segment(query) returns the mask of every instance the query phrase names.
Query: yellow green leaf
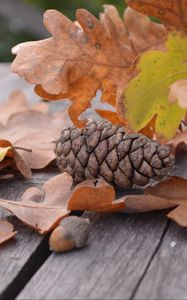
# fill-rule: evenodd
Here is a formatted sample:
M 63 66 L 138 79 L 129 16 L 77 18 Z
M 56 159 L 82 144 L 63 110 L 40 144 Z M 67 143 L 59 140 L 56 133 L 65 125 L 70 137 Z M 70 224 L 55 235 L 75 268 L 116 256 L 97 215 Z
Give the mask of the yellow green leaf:
M 169 92 L 169 86 L 177 80 L 187 78 L 187 38 L 183 38 L 179 33 L 170 33 L 166 43 L 166 51 L 151 51 L 142 55 L 138 64 L 138 69 L 139 73 L 130 83 L 125 90 L 125 98 L 123 104 L 124 117 L 128 119 L 130 127 L 134 130 L 138 131 L 145 127 L 153 117 L 157 114 L 157 117 L 155 125 L 155 129 L 156 133 L 169 139 L 169 138 L 173 137 L 183 117 L 186 110 L 179 107 L 178 103 L 171 104 L 168 100 Z
M 10 146 L 8 147 L 0 147 L 0 162 L 3 161 L 3 160 L 6 156 L 9 150 L 11 150 L 12 147 Z

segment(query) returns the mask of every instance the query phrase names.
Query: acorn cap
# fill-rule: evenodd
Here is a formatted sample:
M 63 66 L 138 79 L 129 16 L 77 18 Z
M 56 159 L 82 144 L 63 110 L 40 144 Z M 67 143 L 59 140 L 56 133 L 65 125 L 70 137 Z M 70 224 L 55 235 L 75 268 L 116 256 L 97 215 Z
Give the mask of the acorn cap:
M 55 228 L 51 234 L 49 241 L 50 247 L 50 249 L 56 252 L 66 252 L 72 250 L 76 248 L 80 248 L 84 247 L 87 243 L 88 237 L 91 227 L 91 225 L 89 219 L 84 219 L 79 217 L 73 216 L 69 217 L 67 217 L 63 219 L 59 225 Z

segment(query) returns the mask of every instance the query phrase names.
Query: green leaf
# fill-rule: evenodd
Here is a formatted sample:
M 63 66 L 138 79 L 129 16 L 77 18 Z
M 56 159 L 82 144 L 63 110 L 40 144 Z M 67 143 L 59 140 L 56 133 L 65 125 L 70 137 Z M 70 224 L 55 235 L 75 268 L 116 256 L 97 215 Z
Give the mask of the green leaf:
M 129 120 L 129 125 L 134 131 L 138 131 L 145 127 L 152 118 L 157 114 L 155 129 L 156 133 L 163 136 L 168 139 L 173 137 L 184 115 L 186 110 L 182 108 L 181 109 L 177 103 L 170 104 L 168 100 L 169 92 L 169 86 L 177 80 L 187 78 L 187 38 L 184 38 L 177 33 L 170 33 L 166 43 L 166 51 L 151 51 L 143 54 L 137 66 L 139 73 L 130 83 L 125 90 L 125 98 L 121 108 L 124 112 L 124 117 Z

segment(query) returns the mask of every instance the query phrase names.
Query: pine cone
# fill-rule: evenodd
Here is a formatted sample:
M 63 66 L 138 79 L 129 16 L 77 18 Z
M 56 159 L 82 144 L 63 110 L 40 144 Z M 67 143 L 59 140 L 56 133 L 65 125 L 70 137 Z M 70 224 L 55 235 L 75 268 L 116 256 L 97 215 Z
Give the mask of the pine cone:
M 147 185 L 150 179 L 160 179 L 165 176 L 174 164 L 174 156 L 171 155 L 169 146 L 165 145 L 160 145 L 158 141 L 154 141 L 141 134 L 129 134 L 125 132 L 124 127 L 113 125 L 107 121 L 98 121 L 100 122 L 90 121 L 84 129 L 79 129 L 74 126 L 65 129 L 61 132 L 61 136 L 57 139 L 55 151 L 58 166 L 62 172 L 67 172 L 73 176 L 75 184 L 76 183 L 89 179 L 103 177 L 108 183 L 113 183 L 122 188 L 130 188 L 134 184 L 141 186 Z

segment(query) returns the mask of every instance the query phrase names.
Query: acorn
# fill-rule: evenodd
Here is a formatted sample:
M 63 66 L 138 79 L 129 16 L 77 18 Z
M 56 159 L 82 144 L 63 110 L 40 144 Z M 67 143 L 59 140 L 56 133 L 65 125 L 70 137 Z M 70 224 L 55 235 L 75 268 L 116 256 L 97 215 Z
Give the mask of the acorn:
M 50 250 L 57 252 L 57 253 L 70 251 L 77 248 L 81 248 L 86 246 L 87 244 L 89 233 L 91 229 L 91 224 L 89 220 L 89 219 L 82 218 L 74 216 L 70 216 L 63 219 L 60 223 L 53 231 L 50 236 L 49 240 Z

